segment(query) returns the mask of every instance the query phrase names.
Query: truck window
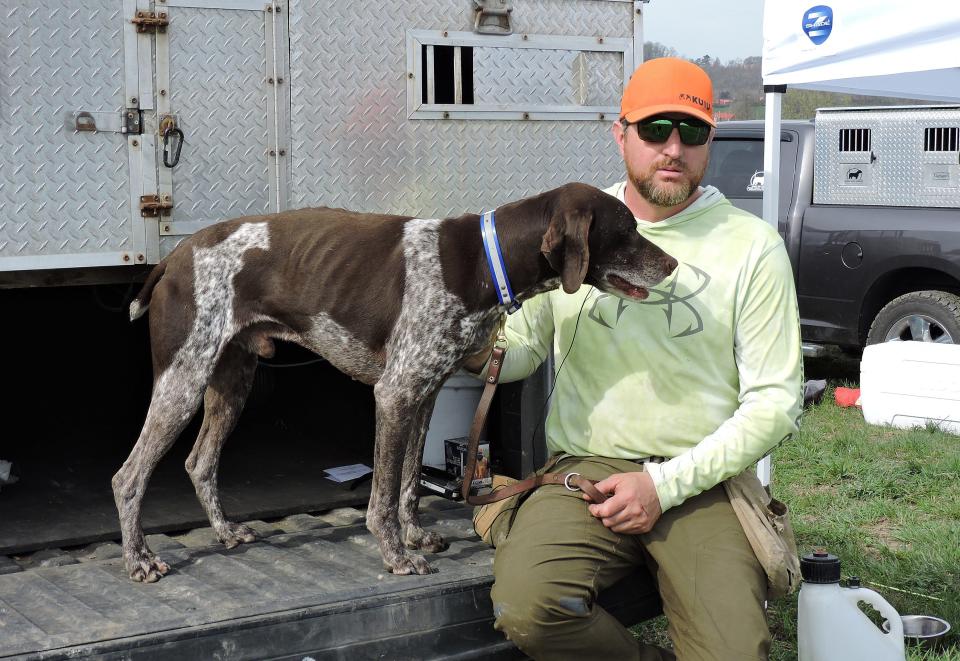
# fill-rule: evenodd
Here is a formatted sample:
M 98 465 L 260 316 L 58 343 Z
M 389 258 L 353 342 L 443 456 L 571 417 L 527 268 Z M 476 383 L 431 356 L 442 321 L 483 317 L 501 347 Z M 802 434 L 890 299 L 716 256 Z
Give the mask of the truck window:
M 717 139 L 712 142 L 710 160 L 702 183 L 715 186 L 727 197 L 733 199 L 762 199 L 763 181 L 763 141 L 744 139 Z

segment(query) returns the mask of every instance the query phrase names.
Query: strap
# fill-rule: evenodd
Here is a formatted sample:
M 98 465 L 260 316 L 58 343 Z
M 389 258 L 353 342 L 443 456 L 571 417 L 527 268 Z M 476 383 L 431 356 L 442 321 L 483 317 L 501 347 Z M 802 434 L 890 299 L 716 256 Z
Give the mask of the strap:
M 595 488 L 595 481 L 584 478 L 577 473 L 546 473 L 534 476 L 484 495 L 471 495 L 470 490 L 476 465 L 480 435 L 485 425 L 491 403 L 497 388 L 504 357 L 507 349 L 501 319 L 501 327 L 490 360 L 484 389 L 469 433 L 467 464 L 463 475 L 461 492 L 465 502 L 472 505 L 482 505 L 505 499 L 515 494 L 534 489 L 545 484 L 561 484 L 572 491 L 580 490 L 588 494 L 594 503 L 603 503 L 608 497 Z M 547 466 L 548 470 L 560 460 L 559 454 Z
M 470 489 L 476 465 L 480 435 L 485 425 L 490 406 L 498 385 L 500 372 L 506 351 L 506 346 L 499 343 L 499 336 L 498 343 L 494 347 L 490 361 L 484 389 L 480 399 L 468 437 L 468 458 L 462 482 L 461 494 L 466 502 L 473 504 L 470 494 Z
M 519 493 L 534 489 L 546 484 L 562 485 L 572 491 L 582 491 L 588 495 L 594 503 L 602 503 L 609 497 L 595 488 L 596 481 L 585 478 L 576 473 L 561 473 L 557 472 L 537 475 L 501 488 L 494 492 L 482 495 L 468 496 L 467 503 L 474 505 L 483 505 L 499 501 Z

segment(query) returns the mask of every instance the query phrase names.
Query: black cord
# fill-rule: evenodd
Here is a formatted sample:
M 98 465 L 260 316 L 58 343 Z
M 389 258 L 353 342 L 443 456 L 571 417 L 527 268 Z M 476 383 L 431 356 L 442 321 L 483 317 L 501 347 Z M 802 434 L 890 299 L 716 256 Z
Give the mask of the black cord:
M 530 445 L 532 445 L 535 437 L 541 426 L 545 424 L 545 412 L 557 384 L 559 376 L 563 366 L 573 347 L 583 310 L 586 302 L 596 290 L 592 288 L 581 304 L 578 314 L 573 335 L 571 339 L 570 344 L 562 359 L 554 377 L 550 391 L 547 395 L 540 413 L 537 424 L 532 432 L 530 439 Z

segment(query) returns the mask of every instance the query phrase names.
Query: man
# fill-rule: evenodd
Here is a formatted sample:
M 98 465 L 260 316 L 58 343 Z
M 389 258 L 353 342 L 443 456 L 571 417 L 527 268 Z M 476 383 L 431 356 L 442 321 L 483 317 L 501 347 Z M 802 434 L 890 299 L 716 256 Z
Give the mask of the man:
M 497 626 L 526 653 L 536 659 L 671 659 L 673 653 L 639 642 L 595 601 L 598 592 L 644 565 L 655 577 L 678 659 L 765 659 L 771 642 L 763 611 L 767 580 L 725 495 L 721 481 L 743 471 L 796 431 L 801 408 L 801 359 L 798 316 L 791 268 L 780 236 L 763 221 L 732 206 L 715 187 L 698 187 L 707 165 L 713 129 L 711 81 L 702 69 L 681 59 L 665 58 L 645 62 L 633 75 L 623 95 L 620 119 L 611 129 L 626 166 L 628 180 L 606 189 L 633 210 L 639 232 L 679 260 L 679 267 L 642 302 L 628 302 L 586 286 L 570 296 L 558 290 L 532 298 L 508 321 L 504 381 L 525 378 L 553 351 L 559 369 L 546 431 L 549 452 L 563 456 L 552 472 L 574 472 L 598 481 L 597 488 L 610 496 L 602 505 L 558 485 L 542 486 L 526 498 L 505 541 L 497 548 L 492 595 Z

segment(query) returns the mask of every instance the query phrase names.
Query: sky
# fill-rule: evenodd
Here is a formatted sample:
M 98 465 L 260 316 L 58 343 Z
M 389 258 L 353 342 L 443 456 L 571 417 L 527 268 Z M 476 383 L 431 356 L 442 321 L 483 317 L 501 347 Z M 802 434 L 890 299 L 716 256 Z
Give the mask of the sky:
M 644 8 L 644 40 L 659 42 L 677 50 L 679 54 L 693 58 L 709 55 L 723 61 L 761 55 L 762 43 L 761 33 L 763 0 L 735 0 L 724 2 L 717 0 L 651 0 Z

